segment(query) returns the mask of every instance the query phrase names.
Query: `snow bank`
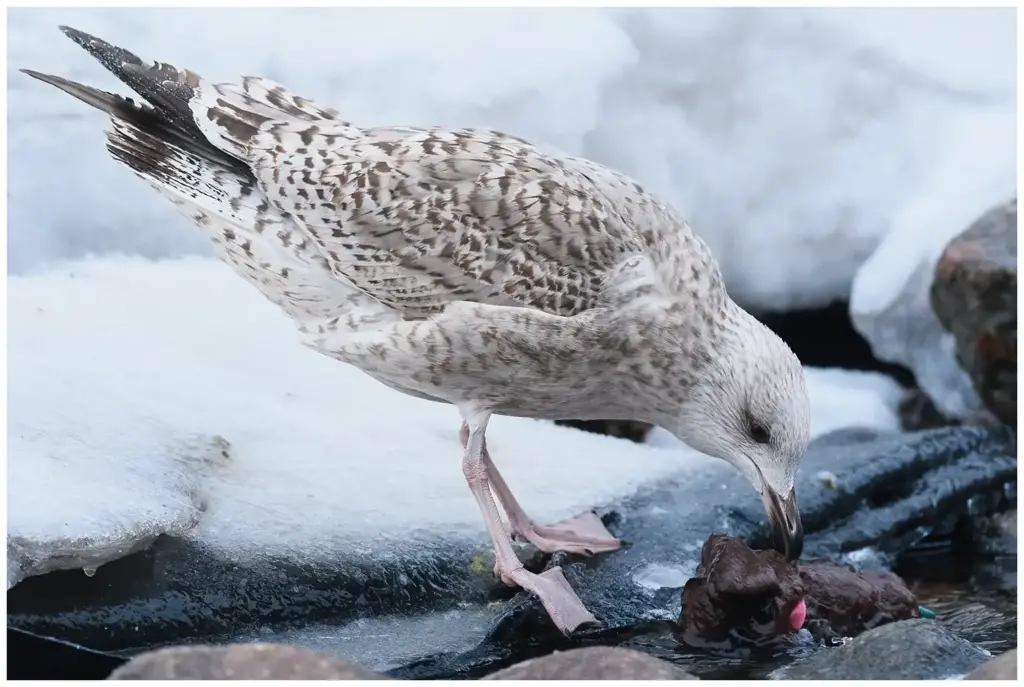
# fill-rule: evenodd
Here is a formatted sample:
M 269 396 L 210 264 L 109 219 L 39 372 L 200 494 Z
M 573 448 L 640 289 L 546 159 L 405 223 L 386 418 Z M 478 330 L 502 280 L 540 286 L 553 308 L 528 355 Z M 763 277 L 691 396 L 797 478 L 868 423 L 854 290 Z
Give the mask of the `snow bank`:
M 245 73 L 264 74 L 340 109 L 355 122 L 371 124 L 439 124 L 492 126 L 621 168 L 677 205 L 714 247 L 736 300 L 761 309 L 811 306 L 847 296 L 854 273 L 890 228 L 890 220 L 944 156 L 949 120 L 1000 103 L 1012 109 L 1015 96 L 1015 21 L 1013 10 L 770 9 L 560 10 L 520 9 L 368 10 L 12 9 L 8 16 L 10 270 L 26 274 L 48 260 L 120 252 L 159 258 L 207 252 L 205 241 L 163 201 L 105 157 L 100 115 L 15 71 L 22 66 L 51 71 L 113 89 L 115 80 L 54 28 L 67 23 L 137 50 L 148 58 L 179 62 L 220 81 Z M 59 159 L 60 201 L 50 187 Z
M 947 243 L 991 209 L 1016 197 L 1016 111 L 996 111 L 965 114 L 948 126 L 946 152 L 917 193 L 910 197 L 893 218 L 894 228 L 856 275 L 850 303 L 853 324 L 869 342 L 877 358 L 912 368 L 920 386 L 946 415 L 959 418 L 982 407 L 969 378 L 957 362 L 953 337 L 942 328 L 931 307 L 930 292 L 935 267 Z
M 188 502 L 180 453 L 167 448 L 183 438 L 219 436 L 231 444 L 230 457 L 202 474 L 206 509 L 187 535 L 236 558 L 270 553 L 304 560 L 329 558 L 336 552 L 375 552 L 437 536 L 484 538 L 479 512 L 463 480 L 457 434 L 459 419 L 455 408 L 403 396 L 356 370 L 300 346 L 289 321 L 224 265 L 202 257 L 152 263 L 141 259 L 109 258 L 65 265 L 56 270 L 9 279 L 10 363 L 9 443 L 11 522 L 61 541 L 141 528 L 140 522 L 161 514 L 171 521 Z M 645 446 L 527 419 L 495 417 L 489 430 L 489 443 L 498 465 L 527 510 L 540 520 L 558 519 L 628 494 L 641 485 L 682 470 L 723 469 L 716 460 L 695 452 L 662 431 Z M 894 383 L 874 375 L 828 370 L 809 370 L 815 434 L 846 425 L 896 428 Z

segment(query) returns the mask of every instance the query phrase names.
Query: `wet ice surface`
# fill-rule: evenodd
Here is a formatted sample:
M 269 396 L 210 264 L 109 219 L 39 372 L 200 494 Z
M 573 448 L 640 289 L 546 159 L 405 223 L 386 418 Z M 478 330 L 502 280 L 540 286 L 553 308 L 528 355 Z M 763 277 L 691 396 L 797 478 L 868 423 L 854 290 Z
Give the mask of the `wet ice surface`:
M 668 565 L 657 563 L 648 564 L 632 575 L 634 582 L 641 587 L 652 592 L 664 588 L 681 588 L 689 578 L 695 574 L 696 568 L 696 561 L 691 565 Z
M 343 625 L 316 624 L 292 629 L 265 628 L 255 633 L 232 637 L 231 642 L 272 642 L 289 644 L 340 656 L 372 670 L 384 672 L 439 650 L 439 648 L 459 652 L 471 649 L 497 617 L 499 610 L 496 606 L 461 604 L 458 608 L 413 616 L 392 615 L 359 619 Z

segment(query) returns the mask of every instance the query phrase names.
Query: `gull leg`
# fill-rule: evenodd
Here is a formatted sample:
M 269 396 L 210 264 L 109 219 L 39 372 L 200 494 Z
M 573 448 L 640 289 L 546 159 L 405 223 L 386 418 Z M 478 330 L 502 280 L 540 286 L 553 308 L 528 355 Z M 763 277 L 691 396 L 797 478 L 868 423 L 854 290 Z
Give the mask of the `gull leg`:
M 560 550 L 572 553 L 587 555 L 620 549 L 621 543 L 605 527 L 595 513 L 588 511 L 553 525 L 536 525 L 520 506 L 491 459 L 484 440 L 481 449 L 490 485 L 509 518 L 512 536 L 526 539 L 542 551 L 550 554 Z M 465 448 L 470 433 L 467 425 L 463 424 L 459 438 Z
M 474 414 L 467 417 L 464 446 L 463 469 L 467 482 L 480 509 L 494 546 L 496 557 L 495 571 L 506 585 L 522 587 L 537 596 L 555 624 L 563 633 L 568 634 L 584 623 L 597 623 L 593 615 L 586 609 L 563 575 L 561 568 L 557 567 L 550 569 L 539 575 L 527 571 L 513 550 L 511 540 L 504 527 L 490 491 L 488 473 L 484 458 L 484 435 L 488 418 L 487 414 Z

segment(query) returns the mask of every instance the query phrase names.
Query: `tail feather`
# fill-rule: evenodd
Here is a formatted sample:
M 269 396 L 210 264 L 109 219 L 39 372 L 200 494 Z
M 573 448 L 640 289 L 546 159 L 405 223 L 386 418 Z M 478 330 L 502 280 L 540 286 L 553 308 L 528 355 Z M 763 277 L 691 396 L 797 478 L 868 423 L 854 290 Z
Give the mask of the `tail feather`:
M 104 67 L 160 111 L 162 115 L 182 131 L 198 139 L 204 138 L 195 123 L 189 103 L 194 98 L 201 79 L 197 74 L 163 63 L 145 64 L 142 59 L 125 49 L 108 43 L 87 33 L 65 26 L 60 26 L 61 31 L 97 59 Z
M 267 79 L 256 77 L 244 77 L 241 84 L 213 84 L 192 71 L 161 62 L 146 63 L 135 54 L 79 30 L 62 26 L 62 32 L 87 51 L 120 80 L 130 87 L 157 111 L 178 133 L 203 146 L 211 146 L 234 158 L 245 161 L 252 142 L 259 134 L 263 125 L 270 121 L 307 122 L 312 126 L 321 121 L 331 121 L 340 134 L 350 124 L 337 119 L 338 113 L 331 109 L 318 107 L 311 101 L 291 93 L 288 89 Z M 82 98 L 51 78 L 48 82 Z M 28 72 L 40 79 L 38 73 Z
M 209 235 L 219 256 L 298 322 L 307 323 L 335 316 L 346 308 L 355 291 L 341 286 L 311 239 L 258 190 L 253 172 L 245 161 L 246 137 L 255 135 L 261 123 L 274 116 L 315 119 L 333 114 L 257 80 L 246 80 L 244 86 L 220 90 L 191 72 L 160 63 L 147 66 L 134 54 L 76 30 L 62 27 L 63 31 L 144 99 L 140 102 L 56 76 L 23 69 L 26 74 L 55 87 L 110 116 L 112 124 L 107 145 L 110 155 L 150 184 Z M 259 96 L 247 95 L 249 87 Z
M 251 176 L 251 171 L 239 160 L 227 154 L 213 145 L 192 125 L 194 132 L 171 121 L 162 110 L 117 94 L 111 93 L 57 76 L 22 68 L 23 73 L 54 86 L 81 101 L 109 115 L 112 119 L 125 121 L 137 128 L 195 155 L 230 168 L 239 173 Z

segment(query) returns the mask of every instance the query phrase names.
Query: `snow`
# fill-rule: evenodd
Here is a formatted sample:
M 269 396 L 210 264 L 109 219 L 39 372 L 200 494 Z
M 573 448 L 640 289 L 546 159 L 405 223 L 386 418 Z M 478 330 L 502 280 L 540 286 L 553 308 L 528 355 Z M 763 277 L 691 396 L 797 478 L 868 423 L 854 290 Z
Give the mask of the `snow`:
M 919 192 L 910 197 L 893 219 L 893 229 L 859 271 L 854 282 L 850 304 L 853 323 L 871 345 L 876 358 L 905 365 L 914 371 L 919 386 L 932 398 L 938 408 L 951 417 L 961 417 L 982 407 L 969 378 L 956 360 L 954 339 L 939 323 L 930 305 L 930 292 L 935 266 L 948 242 L 990 210 L 1016 197 L 1016 112 L 996 111 L 966 114 L 949 125 L 945 139 L 951 143 Z
M 270 554 L 304 559 L 328 559 L 341 552 L 378 552 L 438 536 L 484 538 L 481 517 L 463 479 L 455 408 L 407 397 L 380 384 L 358 371 L 303 347 L 287 318 L 223 264 L 200 256 L 155 262 L 139 258 L 110 257 L 76 262 L 36 274 L 9 278 L 9 491 L 12 496 L 11 536 L 49 531 L 54 538 L 132 530 L 133 521 L 182 506 L 185 491 L 200 491 L 205 507 L 188 536 L 237 558 Z M 680 471 L 728 469 L 725 464 L 696 452 L 659 430 L 645 446 L 528 419 L 495 417 L 489 428 L 489 448 L 527 511 L 542 521 L 562 518 L 635 491 L 639 486 Z M 842 426 L 895 427 L 896 383 L 869 373 L 808 369 L 814 435 Z M 182 489 L 182 458 L 168 454 L 175 442 L 204 447 L 195 437 L 228 442 L 228 458 L 191 460 L 206 467 Z
M 251 73 L 269 76 L 341 110 L 356 123 L 487 125 L 619 167 L 674 203 L 713 246 L 737 301 L 761 309 L 813 306 L 848 296 L 854 274 L 891 228 L 891 221 L 946 154 L 950 121 L 989 108 L 1015 109 L 1015 18 L 1013 9 L 710 9 L 442 10 L 378 9 L 312 10 L 12 9 L 9 15 L 9 161 L 13 170 L 47 169 L 44 159 L 60 159 L 61 202 L 50 202 L 38 173 L 9 176 L 9 270 L 28 274 L 49 260 L 120 251 L 155 258 L 209 253 L 200 234 L 183 229 L 173 209 L 107 160 L 98 128 L 102 119 L 74 101 L 16 72 L 20 66 L 51 71 L 113 89 L 116 81 L 55 29 L 57 23 L 69 24 L 137 50 L 148 58 L 179 62 L 220 81 Z M 942 189 L 935 202 L 945 203 L 956 189 Z

